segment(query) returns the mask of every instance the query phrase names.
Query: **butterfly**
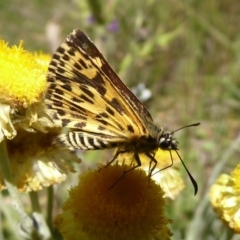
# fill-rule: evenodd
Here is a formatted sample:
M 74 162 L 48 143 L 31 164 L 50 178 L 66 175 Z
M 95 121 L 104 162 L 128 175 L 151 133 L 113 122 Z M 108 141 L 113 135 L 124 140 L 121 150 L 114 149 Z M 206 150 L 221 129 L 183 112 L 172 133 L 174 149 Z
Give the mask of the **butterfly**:
M 112 162 L 121 154 L 128 153 L 132 153 L 137 164 L 124 172 L 125 173 L 141 166 L 140 154 L 144 154 L 149 159 L 152 166 L 150 172 L 152 173 L 157 164 L 157 160 L 154 157 L 156 150 L 159 149 L 178 152 L 178 142 L 173 136 L 174 132 L 166 131 L 162 128 L 154 124 L 152 117 L 146 108 L 120 79 L 97 48 L 84 32 L 75 29 L 57 49 L 53 55 L 49 65 L 47 77 L 48 88 L 45 100 L 49 113 L 57 125 L 64 128 L 64 132 L 58 136 L 56 143 L 73 150 L 78 149 L 87 150 L 91 150 L 113 148 L 118 148 L 111 162 Z M 195 189 L 195 195 L 197 192 L 197 183 L 184 165 L 190 177 Z M 199 123 L 184 126 L 186 127 L 199 125 Z

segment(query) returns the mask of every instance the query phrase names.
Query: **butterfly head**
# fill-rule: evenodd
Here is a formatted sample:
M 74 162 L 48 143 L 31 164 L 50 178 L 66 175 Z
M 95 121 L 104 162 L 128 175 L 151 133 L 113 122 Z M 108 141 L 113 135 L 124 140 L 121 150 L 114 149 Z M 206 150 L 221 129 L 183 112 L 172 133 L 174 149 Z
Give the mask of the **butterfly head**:
M 159 135 L 158 138 L 158 145 L 161 149 L 166 150 L 178 150 L 178 144 L 177 140 L 173 137 L 174 132 L 171 132 L 162 130 Z
M 170 132 L 165 130 L 161 128 L 158 135 L 157 140 L 158 145 L 161 149 L 166 150 L 178 150 L 178 141 L 173 137 L 174 133 L 182 129 L 194 126 L 197 126 L 201 123 L 196 123 L 188 125 L 187 125 L 175 130 L 175 131 Z
M 180 128 L 176 130 L 171 132 L 163 130 L 162 127 L 159 131 L 158 137 L 157 138 L 158 146 L 163 150 L 175 150 L 175 151 L 183 165 L 188 174 L 189 177 L 194 187 L 195 192 L 195 196 L 198 190 L 198 186 L 197 183 L 187 168 L 180 155 L 178 152 L 178 143 L 176 139 L 173 136 L 175 132 L 188 127 L 197 126 L 201 123 L 194 123 Z M 171 151 L 170 152 L 172 163 L 170 166 L 174 165 L 173 164 L 173 161 Z M 166 166 L 164 169 L 167 168 Z

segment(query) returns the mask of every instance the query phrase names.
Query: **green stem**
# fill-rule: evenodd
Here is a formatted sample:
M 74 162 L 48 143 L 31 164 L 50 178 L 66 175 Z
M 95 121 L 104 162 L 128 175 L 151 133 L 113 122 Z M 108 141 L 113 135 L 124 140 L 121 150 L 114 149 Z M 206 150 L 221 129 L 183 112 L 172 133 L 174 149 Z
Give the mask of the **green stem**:
M 2 210 L 0 213 L 0 226 L 3 226 L 2 219 Z M 3 236 L 3 232 L 1 228 L 0 235 L 0 239 L 4 239 Z M 2 196 L 0 193 L 0 202 L 2 202 Z
M 31 200 L 32 208 L 33 212 L 36 212 L 41 213 L 41 210 L 38 198 L 38 193 L 34 191 L 33 191 L 29 193 L 30 199 Z
M 32 206 L 32 216 L 34 217 L 35 223 L 36 221 L 38 231 L 36 235 L 35 233 L 35 239 L 39 239 L 43 240 L 51 239 L 51 233 L 48 225 L 47 224 L 43 214 L 42 213 L 41 208 L 39 203 L 39 199 L 38 192 L 33 191 L 29 193 L 29 194 Z
M 31 234 L 33 226 L 32 221 L 32 219 L 27 215 L 21 202 L 19 193 L 17 187 L 15 186 L 15 182 L 11 171 L 10 162 L 7 151 L 6 142 L 4 139 L 0 144 L 0 172 L 4 179 L 4 181 L 12 200 L 13 206 L 19 215 L 21 223 L 21 228 L 28 233 Z
M 48 194 L 48 198 L 47 213 L 47 222 L 49 227 L 52 233 L 53 231 L 52 221 L 52 217 L 53 201 L 53 187 L 51 186 L 47 188 Z

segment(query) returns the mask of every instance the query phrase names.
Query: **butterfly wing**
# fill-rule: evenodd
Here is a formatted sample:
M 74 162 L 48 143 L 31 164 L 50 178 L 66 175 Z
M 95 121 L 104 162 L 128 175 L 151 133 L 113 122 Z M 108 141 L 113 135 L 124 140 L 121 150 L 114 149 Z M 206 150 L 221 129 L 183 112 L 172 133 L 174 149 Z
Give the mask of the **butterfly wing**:
M 52 117 L 59 126 L 67 128 L 69 130 L 59 136 L 59 142 L 72 149 L 99 149 L 113 147 L 117 146 L 118 144 L 130 142 L 134 139 L 138 139 L 142 136 L 150 136 L 148 125 L 152 125 L 152 117 L 144 106 L 130 90 L 123 83 L 109 65 L 97 48 L 85 34 L 79 30 L 74 30 L 67 38 L 65 42 L 61 44 L 54 54 L 50 63 L 47 76 L 48 88 L 46 95 L 46 104 Z

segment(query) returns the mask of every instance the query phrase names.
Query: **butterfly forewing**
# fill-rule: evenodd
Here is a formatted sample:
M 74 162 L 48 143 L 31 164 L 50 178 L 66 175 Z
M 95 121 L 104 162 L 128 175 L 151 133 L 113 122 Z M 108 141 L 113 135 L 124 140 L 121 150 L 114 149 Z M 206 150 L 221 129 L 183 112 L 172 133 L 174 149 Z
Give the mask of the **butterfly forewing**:
M 124 84 L 112 69 L 102 55 L 88 37 L 84 33 L 79 30 L 74 30 L 67 38 L 65 42 L 58 48 L 54 54 L 49 66 L 47 79 L 49 84 L 46 96 L 46 101 L 49 111 L 53 118 L 59 126 L 69 129 L 58 138 L 60 142 L 71 149 L 102 149 L 127 144 L 143 137 L 146 139 L 155 133 L 151 116 L 144 106 Z

